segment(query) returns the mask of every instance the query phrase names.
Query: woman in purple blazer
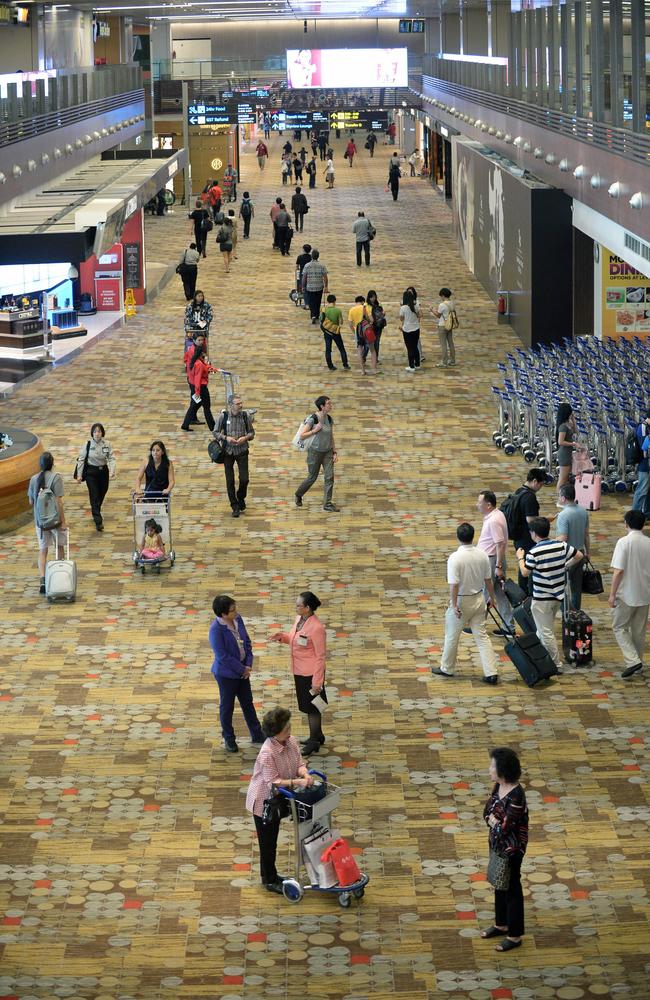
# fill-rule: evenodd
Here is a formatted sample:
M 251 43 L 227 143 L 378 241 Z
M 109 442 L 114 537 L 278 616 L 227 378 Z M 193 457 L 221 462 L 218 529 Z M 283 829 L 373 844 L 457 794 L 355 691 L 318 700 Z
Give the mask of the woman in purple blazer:
M 209 637 L 214 659 L 211 670 L 218 684 L 220 693 L 220 718 L 225 750 L 234 753 L 239 751 L 232 723 L 235 699 L 239 701 L 254 746 L 261 746 L 264 741 L 264 736 L 254 707 L 250 679 L 253 668 L 252 645 L 243 621 L 237 610 L 236 601 L 227 595 L 218 595 L 213 602 L 214 620 L 210 628 Z

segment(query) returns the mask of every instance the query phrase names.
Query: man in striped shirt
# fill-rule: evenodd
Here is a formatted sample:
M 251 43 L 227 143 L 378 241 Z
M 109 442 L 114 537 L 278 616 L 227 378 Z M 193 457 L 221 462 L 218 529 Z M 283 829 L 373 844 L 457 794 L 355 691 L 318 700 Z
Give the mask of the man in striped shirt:
M 584 557 L 584 553 L 566 542 L 549 538 L 551 524 L 547 517 L 535 517 L 530 525 L 531 535 L 535 543 L 534 547 L 527 553 L 521 548 L 517 549 L 517 557 L 521 574 L 525 577 L 532 576 L 532 596 L 531 611 L 537 627 L 537 634 L 540 641 L 546 648 L 561 672 L 561 660 L 554 632 L 554 621 L 565 594 L 567 570 L 578 564 Z

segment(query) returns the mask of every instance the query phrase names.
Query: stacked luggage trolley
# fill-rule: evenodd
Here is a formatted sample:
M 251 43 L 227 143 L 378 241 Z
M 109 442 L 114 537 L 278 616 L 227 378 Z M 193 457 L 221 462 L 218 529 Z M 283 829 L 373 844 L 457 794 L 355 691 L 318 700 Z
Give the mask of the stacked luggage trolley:
M 527 462 L 534 463 L 545 470 L 551 480 L 556 478 L 555 415 L 559 402 L 568 401 L 574 410 L 580 440 L 583 445 L 583 468 L 574 468 L 576 474 L 592 470 L 600 479 L 602 493 L 616 492 L 623 493 L 634 488 L 636 465 L 628 447 L 628 440 L 645 415 L 647 403 L 647 376 L 650 359 L 650 346 L 639 338 L 601 341 L 592 336 L 573 340 L 565 338 L 562 344 L 538 345 L 531 351 L 520 349 L 506 356 L 506 363 L 497 365 L 503 376 L 503 387 L 491 387 L 497 403 L 498 424 L 493 436 L 494 443 L 510 456 L 519 451 Z
M 300 800 L 299 794 L 280 787 L 279 792 L 287 798 L 294 827 L 295 876 L 284 880 L 282 886 L 283 894 L 289 902 L 298 903 L 307 891 L 336 895 L 340 906 L 346 908 L 350 906 L 353 898 L 362 899 L 369 880 L 367 875 L 359 872 L 352 860 L 351 869 L 354 873 L 354 881 L 341 880 L 336 877 L 342 872 L 336 860 L 333 867 L 329 861 L 322 861 L 323 855 L 331 854 L 338 849 L 343 855 L 348 846 L 332 829 L 332 814 L 340 803 L 340 789 L 328 783 L 326 796 L 310 805 Z M 301 873 L 304 868 L 311 881 L 305 883 L 301 882 Z M 326 782 L 325 774 L 315 771 L 309 771 L 314 775 Z

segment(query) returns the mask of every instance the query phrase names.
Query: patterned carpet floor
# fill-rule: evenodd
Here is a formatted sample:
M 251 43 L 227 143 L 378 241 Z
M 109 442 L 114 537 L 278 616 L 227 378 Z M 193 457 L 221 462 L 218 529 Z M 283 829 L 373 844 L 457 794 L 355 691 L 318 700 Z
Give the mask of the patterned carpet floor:
M 232 520 L 221 470 L 208 460 L 206 428 L 187 436 L 179 430 L 188 395 L 182 367 L 183 296 L 176 278 L 128 324 L 0 404 L 0 421 L 37 432 L 63 474 L 79 583 L 76 604 L 50 606 L 39 596 L 32 522 L 1 536 L 0 849 L 0 998 L 98 1000 L 258 1000 L 275 997 L 348 1000 L 649 998 L 650 934 L 648 673 L 624 683 L 605 596 L 585 599 L 595 624 L 595 667 L 568 671 L 544 690 L 528 690 L 501 653 L 499 686 L 486 688 L 471 637 L 462 637 L 458 679 L 452 684 L 430 676 L 439 659 L 447 594 L 445 566 L 459 520 L 480 521 L 474 505 L 481 487 L 503 495 L 522 481 L 526 465 L 493 447 L 495 364 L 518 342 L 458 255 L 448 209 L 423 179 L 404 179 L 397 204 L 384 191 L 388 149 L 345 166 L 339 141 L 335 190 L 319 176 L 302 237 L 319 248 L 341 305 L 374 286 L 388 311 L 381 377 L 325 368 L 321 335 L 289 300 L 298 233 L 289 260 L 272 251 L 269 209 L 281 187 L 278 138 L 264 173 L 248 149 L 242 172 L 256 206 L 251 235 L 226 275 L 213 238 L 198 283 L 215 309 L 210 360 L 238 373 L 245 405 L 257 408 L 248 511 Z M 269 632 L 292 621 L 295 594 L 307 588 L 319 594 L 329 643 L 327 743 L 315 762 L 343 791 L 337 827 L 354 842 L 370 882 L 364 899 L 345 911 L 333 899 L 309 894 L 295 907 L 259 889 L 254 829 L 243 802 L 255 755 L 236 712 L 241 753 L 223 752 L 207 636 L 215 593 L 234 595 L 255 641 L 254 694 L 260 713 L 277 703 L 296 708 L 286 649 L 267 643 Z M 522 756 L 531 817 L 530 843 L 523 870 L 527 932 L 522 949 L 500 957 L 478 933 L 493 918 L 482 807 L 488 793 L 489 748 L 506 743 Z M 176 564 L 158 576 L 133 573 L 131 489 L 152 439 L 164 440 L 177 469 L 172 515 Z M 410 376 L 396 320 L 402 290 L 412 284 L 429 304 L 443 283 L 454 289 L 460 321 L 457 369 L 440 371 L 434 320 L 424 323 L 425 366 Z M 292 496 L 304 473 L 304 458 L 289 445 L 297 427 L 321 392 L 333 397 L 339 453 L 334 498 L 342 513 L 324 513 L 319 483 L 296 510 Z M 106 532 L 95 533 L 84 488 L 71 480 L 74 457 L 95 420 L 105 423 L 119 468 L 104 506 Z M 147 219 L 148 258 L 161 264 L 176 260 L 186 242 L 189 225 L 179 207 L 170 217 Z M 627 500 L 608 496 L 592 520 L 595 562 L 606 570 Z M 352 225 L 361 207 L 377 227 L 371 268 L 355 268 Z M 284 822 L 279 870 L 291 865 L 291 827 Z M 555 513 L 553 490 L 542 493 L 542 512 Z M 214 376 L 211 390 L 218 410 L 224 391 Z M 304 736 L 303 719 L 294 712 L 294 731 Z

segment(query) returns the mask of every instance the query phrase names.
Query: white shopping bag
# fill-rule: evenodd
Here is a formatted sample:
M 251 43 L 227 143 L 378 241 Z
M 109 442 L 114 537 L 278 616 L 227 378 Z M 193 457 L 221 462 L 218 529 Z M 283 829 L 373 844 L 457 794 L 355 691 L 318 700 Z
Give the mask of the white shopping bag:
M 303 856 L 308 873 L 313 883 L 317 884 L 322 888 L 329 888 L 337 884 L 338 880 L 333 865 L 329 862 L 322 862 L 321 856 L 326 847 L 340 836 L 337 831 L 322 830 L 311 839 L 303 841 Z

